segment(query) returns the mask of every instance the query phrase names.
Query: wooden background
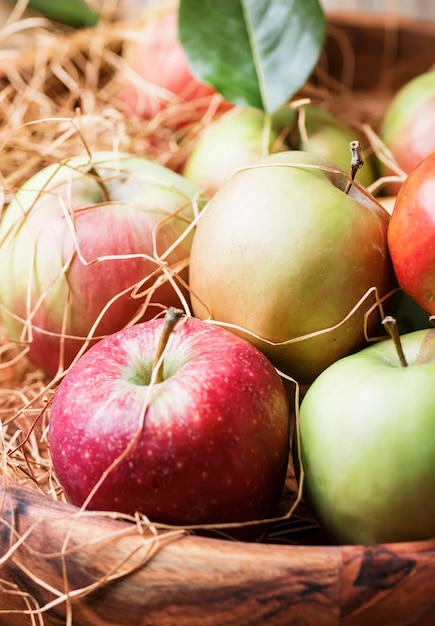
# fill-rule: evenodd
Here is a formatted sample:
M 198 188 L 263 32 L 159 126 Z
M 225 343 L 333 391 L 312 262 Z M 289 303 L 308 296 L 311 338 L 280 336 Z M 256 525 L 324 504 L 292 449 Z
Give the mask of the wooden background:
M 429 19 L 435 21 L 435 0 L 321 0 L 322 5 L 326 11 L 331 10 L 348 10 L 366 12 L 394 14 L 425 20 Z
M 321 5 L 326 11 L 331 10 L 347 10 L 363 12 L 370 12 L 395 14 L 412 18 L 430 19 L 435 22 L 435 0 L 320 0 Z M 137 11 L 145 5 L 160 1 L 158 0 L 120 0 L 127 15 L 137 15 Z M 93 0 L 99 2 L 107 2 L 107 0 Z

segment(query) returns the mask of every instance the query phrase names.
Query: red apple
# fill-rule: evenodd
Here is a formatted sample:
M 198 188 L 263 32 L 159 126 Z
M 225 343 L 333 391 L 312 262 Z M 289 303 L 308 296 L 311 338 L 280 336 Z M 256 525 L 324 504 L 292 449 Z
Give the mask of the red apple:
M 435 152 L 428 156 L 409 174 L 398 193 L 392 214 L 388 232 L 388 242 L 393 264 L 398 281 L 403 290 L 425 311 L 430 315 L 435 315 Z
M 375 292 L 380 299 L 397 287 L 387 246 L 387 231 L 390 215 L 363 187 L 353 184 L 347 193 L 348 178 L 332 164 L 316 154 L 299 151 L 288 151 L 267 156 L 240 170 L 228 179 L 210 200 L 200 215 L 191 250 L 189 281 L 193 311 L 197 317 L 214 319 L 250 340 L 266 354 L 278 368 L 302 382 L 308 383 L 333 361 L 363 346 L 367 337 L 377 333 L 381 320 L 375 301 Z
M 226 523 L 268 518 L 274 514 L 282 493 L 289 455 L 289 413 L 287 399 L 281 379 L 269 361 L 249 343 L 210 323 L 190 317 L 177 318 L 177 311 L 169 309 L 166 317 L 148 321 L 120 331 L 94 345 L 68 372 L 56 391 L 51 408 L 49 434 L 51 456 L 55 472 L 71 503 L 93 509 L 111 510 L 131 514 L 141 512 L 153 521 L 178 525 Z M 161 337 L 165 334 L 169 337 L 161 358 L 157 358 Z
M 391 152 L 394 158 L 406 177 L 426 156 L 435 151 L 435 71 L 429 71 L 415 77 L 403 86 L 392 100 L 384 116 L 380 130 L 380 136 L 386 146 Z M 396 195 L 402 181 L 387 184 L 388 194 Z M 383 164 L 383 175 L 394 174 Z
M 122 73 L 120 77 L 122 84 L 118 95 L 128 114 L 134 114 L 142 118 L 151 118 L 170 102 L 187 102 L 204 99 L 204 107 L 209 104 L 210 97 L 217 94 L 213 88 L 198 81 L 191 74 L 184 51 L 178 38 L 178 13 L 174 2 L 165 8 L 152 8 L 147 10 L 138 30 L 140 38 L 125 41 L 122 54 L 131 71 Z
M 7 209 L 0 225 L 0 312 L 11 339 L 27 344 L 30 361 L 51 375 L 69 366 L 78 353 L 88 345 L 86 339 L 107 335 L 138 320 L 155 316 L 165 307 L 183 305 L 183 281 L 187 281 L 187 268 L 192 238 L 192 225 L 199 193 L 194 184 L 159 164 L 125 153 L 95 152 L 90 163 L 88 155 L 75 157 L 62 164 L 52 164 L 26 182 L 17 193 Z

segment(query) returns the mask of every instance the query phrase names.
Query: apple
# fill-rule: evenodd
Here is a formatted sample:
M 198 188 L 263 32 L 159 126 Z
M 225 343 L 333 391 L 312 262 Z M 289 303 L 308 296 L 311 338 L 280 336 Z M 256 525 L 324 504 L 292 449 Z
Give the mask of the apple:
M 368 337 L 377 332 L 382 318 L 375 303 L 375 294 L 383 299 L 396 285 L 387 244 L 388 213 L 365 189 L 354 183 L 347 194 L 348 176 L 318 155 L 301 151 L 290 151 L 270 155 L 235 173 L 212 197 L 200 215 L 191 249 L 189 283 L 193 313 L 200 319 L 214 319 L 239 334 L 262 350 L 280 371 L 307 384 L 335 360 L 362 347 Z
M 409 174 L 398 193 L 391 219 L 388 232 L 388 242 L 393 264 L 398 281 L 403 290 L 416 301 L 419 306 L 430 315 L 435 315 L 435 152 L 428 156 Z
M 209 106 L 211 97 L 221 98 L 211 86 L 202 83 L 192 76 L 184 51 L 178 37 L 178 12 L 176 3 L 172 2 L 163 6 L 149 8 L 140 19 L 137 29 L 137 36 L 124 41 L 122 56 L 130 71 L 123 70 L 119 75 L 120 85 L 118 97 L 126 113 L 145 119 L 150 119 L 170 103 L 193 102 L 203 100 L 203 108 Z
M 435 70 L 430 70 L 411 79 L 396 93 L 389 105 L 383 117 L 379 132 L 380 138 L 391 153 L 403 174 L 400 181 L 388 183 L 387 188 L 390 195 L 396 195 L 405 177 L 427 156 L 435 150 Z M 395 173 L 383 163 L 383 175 L 390 175 Z
M 350 167 L 350 157 L 349 144 L 355 140 L 363 141 L 360 133 L 328 111 L 316 106 L 308 105 L 300 109 L 301 119 L 301 128 L 297 144 L 297 148 L 304 151 L 316 153 L 326 158 L 344 171 L 349 173 Z M 371 158 L 365 158 L 364 165 L 356 174 L 355 179 L 360 185 L 367 187 L 376 180 L 377 176 Z
M 0 313 L 11 338 L 27 347 L 29 360 L 52 376 L 68 367 L 89 342 L 139 320 L 152 317 L 168 306 L 182 306 L 186 295 L 187 268 L 192 238 L 192 223 L 201 203 L 199 191 L 194 184 L 163 166 L 144 158 L 125 153 L 103 151 L 74 157 L 63 162 L 51 164 L 28 180 L 14 196 L 0 224 Z
M 196 141 L 194 146 L 185 163 L 182 174 L 201 188 L 211 197 L 222 185 L 231 174 L 241 167 L 248 165 L 259 158 L 267 154 L 284 148 L 283 142 L 279 140 L 276 130 L 273 126 L 269 129 L 267 125 L 267 117 L 263 111 L 249 107 L 235 107 L 210 123 Z
M 182 170 L 183 175 L 194 182 L 211 197 L 236 170 L 250 164 L 262 156 L 287 149 L 299 149 L 316 153 L 326 158 L 345 171 L 349 171 L 351 158 L 349 147 L 350 142 L 357 138 L 358 134 L 330 113 L 314 106 L 304 106 L 299 109 L 300 114 L 304 116 L 300 133 L 297 127 L 297 110 L 291 106 L 283 106 L 270 117 L 261 110 L 249 107 L 235 107 L 211 122 L 197 138 Z M 364 167 L 356 173 L 356 179 L 360 184 L 367 186 L 376 180 L 376 176 L 371 161 L 366 159 Z
M 280 376 L 263 354 L 245 341 L 211 323 L 180 315 L 180 311 L 170 308 L 165 317 L 147 321 L 117 332 L 94 345 L 67 373 L 55 392 L 50 414 L 49 429 L 50 452 L 55 472 L 70 503 L 96 510 L 111 510 L 132 515 L 139 511 L 154 522 L 186 526 L 263 520 L 275 514 L 282 493 L 289 457 L 289 412 L 287 398 Z
M 332 540 L 338 543 L 372 544 L 390 542 L 423 540 L 435 536 L 435 440 L 434 436 L 435 396 L 433 392 L 435 373 L 435 332 L 434 328 L 415 331 L 401 336 L 401 346 L 406 360 L 402 363 L 394 339 L 386 338 L 332 364 L 310 386 L 301 403 L 299 414 L 300 451 L 293 454 L 300 459 L 304 472 L 303 483 L 304 497 L 320 523 Z

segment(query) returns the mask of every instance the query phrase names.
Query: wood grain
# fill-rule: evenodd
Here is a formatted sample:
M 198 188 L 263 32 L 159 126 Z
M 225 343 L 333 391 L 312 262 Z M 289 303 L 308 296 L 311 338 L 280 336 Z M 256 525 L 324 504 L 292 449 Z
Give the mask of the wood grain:
M 0 526 L 0 626 L 25 626 L 42 623 L 48 626 L 64 625 L 68 613 L 74 626 L 192 626 L 258 625 L 355 626 L 389 624 L 396 626 L 433 626 L 435 614 L 435 541 L 384 546 L 273 546 L 182 535 L 167 538 L 160 536 L 160 545 L 148 530 L 140 533 L 136 524 L 88 514 L 77 517 L 77 509 L 51 500 L 46 496 L 26 488 L 10 485 L 1 494 L 3 504 Z M 33 617 L 59 596 L 61 601 L 43 614 L 44 622 L 32 621 L 32 615 L 11 612 L 33 609 Z M 70 592 L 70 602 L 61 595 Z M 102 586 L 97 585 L 102 579 L 108 581 Z
M 371 626 L 408 625 L 429 626 L 435 624 L 435 541 L 367 547 L 358 546 L 342 548 L 342 588 L 341 611 L 343 626 Z
M 51 501 L 45 496 L 26 489 L 13 486 L 4 499 L 0 532 L 2 554 L 32 527 L 31 532 L 0 570 L 0 576 L 31 596 L 35 604 L 42 607 L 56 596 L 37 583 L 40 578 L 60 591 L 80 589 L 95 583 L 112 572 L 131 571 L 112 583 L 72 602 L 73 624 L 78 626 L 121 625 L 223 624 L 287 624 L 289 617 L 322 626 L 336 624 L 338 620 L 340 555 L 337 551 L 286 547 L 273 549 L 269 546 L 186 536 L 176 538 L 160 548 L 149 558 L 150 545 L 156 547 L 149 534 L 139 535 L 136 525 L 97 517 L 74 518 L 75 509 Z M 3 586 L 0 602 L 3 611 L 17 606 L 17 594 Z M 46 623 L 52 625 L 65 623 L 65 607 L 59 606 L 51 611 Z M 14 616 L 14 624 L 18 626 L 30 624 L 29 616 Z M 11 624 L 11 615 L 0 613 L 0 625 Z M 8 523 L 16 528 L 13 534 L 7 527 Z M 65 557 L 57 556 L 63 550 L 69 552 Z

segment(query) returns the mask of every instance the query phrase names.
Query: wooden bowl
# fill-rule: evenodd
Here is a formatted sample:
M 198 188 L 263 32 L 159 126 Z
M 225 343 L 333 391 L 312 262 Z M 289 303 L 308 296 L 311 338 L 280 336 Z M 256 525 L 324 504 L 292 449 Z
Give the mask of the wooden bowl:
M 95 513 L 84 513 L 36 491 L 4 480 L 0 485 L 0 626 L 58 625 L 89 626 L 195 626 L 254 625 L 357 626 L 378 625 L 411 626 L 432 626 L 435 622 L 435 541 L 366 546 L 346 546 L 269 543 L 247 543 L 189 535 L 178 531 L 153 533 L 143 524 Z M 330 32 L 327 48 L 328 68 L 335 77 L 353 90 L 354 96 L 376 107 L 412 76 L 429 69 L 434 61 L 435 25 L 399 20 L 395 17 L 337 13 L 329 16 Z

